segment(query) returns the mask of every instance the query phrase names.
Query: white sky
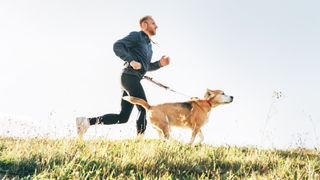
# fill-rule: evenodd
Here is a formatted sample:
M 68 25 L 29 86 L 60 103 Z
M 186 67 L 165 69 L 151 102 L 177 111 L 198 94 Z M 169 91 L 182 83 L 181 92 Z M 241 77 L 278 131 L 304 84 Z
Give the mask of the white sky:
M 206 143 L 214 144 L 247 145 L 282 148 L 295 146 L 320 147 L 320 113 L 318 109 L 320 87 L 319 83 L 320 71 L 320 22 L 319 1 L 277 0 L 264 1 L 246 0 L 223 0 L 175 1 L 165 0 L 154 2 L 143 0 L 136 1 L 126 0 L 109 1 L 59 0 L 52 1 L 46 0 L 1 0 L 0 7 L 0 120 L 4 126 L 0 126 L 0 133 L 7 135 L 15 135 L 26 130 L 25 122 L 29 122 L 42 133 L 64 136 L 74 133 L 73 127 L 76 116 L 95 116 L 118 112 L 120 107 L 120 74 L 122 67 L 122 61 L 114 55 L 112 48 L 114 42 L 132 31 L 139 30 L 138 19 L 145 15 L 152 15 L 159 27 L 154 40 L 159 43 L 153 46 L 154 55 L 153 60 L 158 60 L 164 53 L 172 58 L 171 65 L 148 75 L 176 90 L 192 96 L 203 96 L 206 88 L 221 89 L 235 98 L 233 103 L 213 109 L 208 123 L 203 129 Z M 87 137 L 103 136 L 119 138 L 134 137 L 136 110 L 127 124 L 90 128 Z M 159 88 L 148 82 L 143 82 L 148 99 L 151 104 L 174 101 L 184 101 L 188 98 Z M 191 131 L 174 131 L 174 136 L 178 139 L 189 139 Z M 280 99 L 273 98 L 274 91 L 284 93 Z M 148 125 L 147 137 L 153 137 L 153 128 Z M 23 128 L 19 127 L 19 122 L 23 123 Z

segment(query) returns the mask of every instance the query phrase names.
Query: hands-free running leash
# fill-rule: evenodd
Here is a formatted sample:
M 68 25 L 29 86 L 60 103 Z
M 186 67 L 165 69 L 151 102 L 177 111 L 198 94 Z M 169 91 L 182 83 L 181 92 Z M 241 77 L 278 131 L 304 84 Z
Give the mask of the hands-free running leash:
M 164 88 L 165 89 L 176 93 L 192 99 L 193 97 L 187 95 L 183 93 L 176 91 L 165 85 L 164 85 L 161 83 L 148 76 L 144 76 L 143 79 L 145 79 L 159 86 L 160 87 Z

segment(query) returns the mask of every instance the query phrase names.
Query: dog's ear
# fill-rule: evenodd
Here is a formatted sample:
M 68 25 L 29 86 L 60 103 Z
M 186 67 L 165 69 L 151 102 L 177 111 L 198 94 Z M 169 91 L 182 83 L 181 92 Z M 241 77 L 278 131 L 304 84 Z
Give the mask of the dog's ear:
M 208 99 L 212 97 L 213 96 L 214 96 L 213 92 L 209 89 L 207 88 L 206 92 L 204 96 L 205 99 Z

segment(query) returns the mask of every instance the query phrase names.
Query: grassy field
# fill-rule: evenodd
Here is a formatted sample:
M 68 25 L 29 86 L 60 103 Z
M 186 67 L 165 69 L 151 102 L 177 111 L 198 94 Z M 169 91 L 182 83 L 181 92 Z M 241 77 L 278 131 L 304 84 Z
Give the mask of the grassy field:
M 320 152 L 315 150 L 298 149 L 284 150 L 263 150 L 251 147 L 216 147 L 208 145 L 199 145 L 191 146 L 173 141 L 167 142 L 163 142 L 159 140 L 132 140 L 110 141 L 103 139 L 85 141 L 72 139 L 59 140 L 37 139 L 29 139 L 25 140 L 9 138 L 0 138 L 0 179 L 22 178 L 27 179 L 130 179 L 241 179 L 320 179 Z

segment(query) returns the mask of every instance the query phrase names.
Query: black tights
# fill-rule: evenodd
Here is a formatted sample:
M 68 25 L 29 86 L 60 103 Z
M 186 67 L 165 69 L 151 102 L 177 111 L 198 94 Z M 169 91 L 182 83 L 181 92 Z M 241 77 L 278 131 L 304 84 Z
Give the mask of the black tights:
M 102 123 L 106 125 L 116 124 L 120 124 L 128 122 L 131 113 L 133 108 L 132 104 L 122 99 L 121 100 L 121 110 L 119 114 L 106 114 L 102 116 L 91 118 L 89 118 L 90 124 L 91 125 L 97 124 L 98 123 Z M 121 84 L 123 92 L 122 97 L 130 95 L 131 96 L 137 97 L 147 101 L 144 90 L 140 82 L 140 78 L 136 76 L 122 73 L 121 78 Z M 145 132 L 147 123 L 146 118 L 146 112 L 144 108 L 140 106 L 137 106 L 139 112 L 137 122 L 136 120 L 137 132 L 138 134 L 142 134 Z

